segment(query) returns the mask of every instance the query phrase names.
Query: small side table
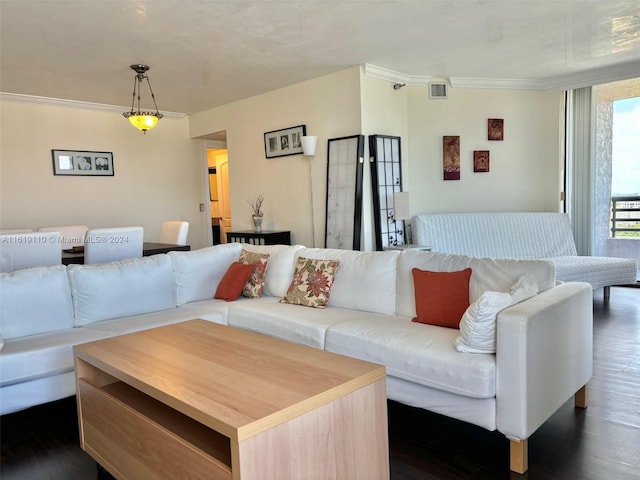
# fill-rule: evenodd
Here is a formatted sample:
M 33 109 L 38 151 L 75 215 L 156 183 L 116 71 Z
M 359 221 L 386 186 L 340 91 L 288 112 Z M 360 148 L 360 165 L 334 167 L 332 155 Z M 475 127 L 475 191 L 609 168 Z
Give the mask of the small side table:
M 397 244 L 399 245 L 394 245 L 386 247 L 385 246 L 383 250 L 408 250 L 427 251 L 431 251 L 431 247 L 429 246 L 420 245 L 414 244 Z
M 243 231 L 227 232 L 227 242 L 232 243 L 232 242 L 245 243 L 256 245 L 274 245 L 278 244 L 287 245 L 291 245 L 290 235 L 290 231 L 264 231 L 258 232 L 249 230 L 247 231 Z

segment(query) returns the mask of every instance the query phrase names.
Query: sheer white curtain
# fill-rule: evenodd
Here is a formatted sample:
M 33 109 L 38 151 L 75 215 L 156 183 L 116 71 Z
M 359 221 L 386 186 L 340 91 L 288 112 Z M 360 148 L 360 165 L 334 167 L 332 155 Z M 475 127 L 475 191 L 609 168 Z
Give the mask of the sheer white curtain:
M 579 255 L 593 255 L 594 170 L 595 134 L 595 110 L 596 104 L 592 87 L 585 87 L 567 92 L 566 168 L 566 201 L 567 211 L 571 217 L 576 246 Z

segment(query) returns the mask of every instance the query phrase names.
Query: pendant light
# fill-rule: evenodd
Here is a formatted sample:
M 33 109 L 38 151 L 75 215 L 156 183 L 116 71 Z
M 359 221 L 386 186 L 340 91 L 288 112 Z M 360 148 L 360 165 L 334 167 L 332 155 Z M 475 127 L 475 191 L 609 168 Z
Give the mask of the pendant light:
M 151 87 L 147 73 L 150 67 L 146 65 L 137 64 L 129 67 L 136 72 L 134 80 L 133 98 L 132 99 L 131 110 L 123 113 L 123 116 L 128 119 L 132 125 L 140 130 L 145 134 L 147 130 L 153 128 L 163 116 L 159 111 L 156 103 L 155 96 Z M 145 78 L 156 110 L 156 112 L 142 111 L 140 106 L 142 83 Z M 133 109 L 136 103 L 137 98 L 137 109 Z

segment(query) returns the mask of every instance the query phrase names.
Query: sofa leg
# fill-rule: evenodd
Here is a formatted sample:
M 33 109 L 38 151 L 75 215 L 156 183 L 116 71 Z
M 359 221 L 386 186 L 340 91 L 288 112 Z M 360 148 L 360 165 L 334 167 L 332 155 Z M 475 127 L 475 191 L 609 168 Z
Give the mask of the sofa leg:
M 603 295 L 604 302 L 609 302 L 610 296 L 610 286 L 605 286 L 603 290 L 604 290 L 604 297 Z
M 524 474 L 528 468 L 528 439 L 520 440 L 516 440 L 510 439 L 510 470 L 519 474 Z
M 582 408 L 587 408 L 588 404 L 588 385 L 586 384 L 576 392 L 574 396 L 574 403 L 575 407 Z

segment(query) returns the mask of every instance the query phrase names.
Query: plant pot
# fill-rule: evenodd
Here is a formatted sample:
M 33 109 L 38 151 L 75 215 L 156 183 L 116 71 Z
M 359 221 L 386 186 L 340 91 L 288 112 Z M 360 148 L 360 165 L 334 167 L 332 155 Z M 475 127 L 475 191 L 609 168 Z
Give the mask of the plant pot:
M 263 220 L 262 216 L 253 215 L 252 218 L 254 224 L 254 228 L 256 232 L 261 232 L 262 230 L 262 222 Z

